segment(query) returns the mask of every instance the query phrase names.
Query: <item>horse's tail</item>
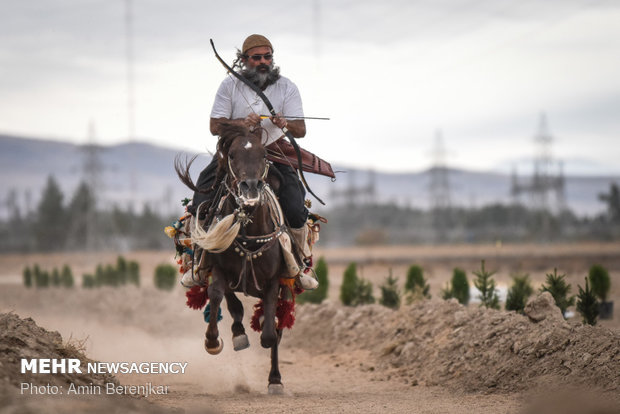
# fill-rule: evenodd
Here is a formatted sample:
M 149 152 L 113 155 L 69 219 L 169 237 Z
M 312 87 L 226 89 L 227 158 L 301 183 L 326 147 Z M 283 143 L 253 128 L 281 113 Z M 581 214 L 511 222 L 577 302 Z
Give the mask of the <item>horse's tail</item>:
M 190 171 L 191 166 L 198 156 L 199 155 L 194 155 L 190 160 L 186 155 L 184 160 L 181 160 L 181 154 L 176 154 L 174 161 L 174 167 L 178 177 L 182 183 L 195 192 L 205 193 L 205 191 L 198 188 L 191 178 Z

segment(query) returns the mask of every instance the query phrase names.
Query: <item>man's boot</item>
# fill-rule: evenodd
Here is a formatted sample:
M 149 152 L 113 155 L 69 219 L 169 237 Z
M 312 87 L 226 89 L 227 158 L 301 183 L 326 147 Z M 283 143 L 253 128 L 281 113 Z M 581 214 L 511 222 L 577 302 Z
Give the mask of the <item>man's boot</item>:
M 294 245 L 293 250 L 298 253 L 295 255 L 299 258 L 299 262 L 302 263 L 301 270 L 297 276 L 301 286 L 305 290 L 315 290 L 319 285 L 318 281 L 308 273 L 309 271 L 308 264 L 310 263 L 312 254 L 310 246 L 308 242 L 308 233 L 309 229 L 307 225 L 305 225 L 301 228 L 288 228 L 293 239 L 293 243 Z
M 191 269 L 186 272 L 183 276 L 181 280 L 181 285 L 187 288 L 190 288 L 194 286 L 205 286 L 208 278 L 211 272 L 212 264 L 210 259 L 210 255 L 204 250 L 197 248 L 196 252 L 200 260 L 196 268 L 195 272 Z

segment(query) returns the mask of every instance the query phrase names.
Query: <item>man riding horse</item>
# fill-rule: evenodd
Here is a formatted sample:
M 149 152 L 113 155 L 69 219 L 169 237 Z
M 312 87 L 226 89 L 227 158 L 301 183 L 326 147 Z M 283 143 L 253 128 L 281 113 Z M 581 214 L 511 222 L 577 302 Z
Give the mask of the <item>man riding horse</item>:
M 246 38 L 233 66 L 239 69 L 238 73 L 247 80 L 257 86 L 270 100 L 278 116 L 265 117 L 260 115 L 268 113 L 264 103 L 255 91 L 240 80 L 230 76 L 223 80 L 217 92 L 211 113 L 210 130 L 213 135 L 220 135 L 220 125 L 225 124 L 241 125 L 261 134 L 261 140 L 264 146 L 278 146 L 277 142 L 283 135 L 283 127 L 289 130 L 295 138 L 305 137 L 306 132 L 301 97 L 296 85 L 286 77 L 280 75 L 280 68 L 274 65 L 273 55 L 274 50 L 270 41 L 262 35 L 254 34 Z M 279 172 L 281 183 L 279 194 L 279 202 L 288 224 L 288 229 L 297 247 L 295 250 L 300 271 L 297 276 L 300 285 L 304 290 L 315 289 L 319 283 L 303 271 L 306 266 L 310 255 L 307 240 L 307 225 L 308 211 L 304 202 L 306 193 L 293 164 L 286 162 L 273 162 L 273 167 Z M 190 210 L 195 214 L 203 215 L 208 211 L 202 208 L 197 212 L 199 205 L 211 205 L 217 189 L 216 175 L 219 155 L 215 154 L 211 162 L 201 173 L 196 184 L 200 191 L 195 192 Z

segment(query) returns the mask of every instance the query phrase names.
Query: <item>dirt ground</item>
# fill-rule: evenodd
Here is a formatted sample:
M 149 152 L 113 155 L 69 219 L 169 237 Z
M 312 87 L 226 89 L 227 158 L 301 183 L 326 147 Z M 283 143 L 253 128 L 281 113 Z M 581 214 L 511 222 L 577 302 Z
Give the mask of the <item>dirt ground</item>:
M 173 261 L 169 252 L 136 252 L 123 255 L 141 264 L 142 287 L 93 289 L 27 289 L 21 286 L 21 269 L 35 263 L 45 269 L 70 263 L 75 274 L 91 273 L 97 264 L 114 263 L 118 254 L 0 255 L 0 313 L 14 312 L 4 317 L 8 324 L 0 336 L 0 412 L 66 412 L 69 407 L 77 412 L 150 412 L 279 413 L 388 412 L 449 413 L 620 412 L 620 316 L 616 306 L 614 318 L 593 328 L 581 326 L 576 317 L 567 322 L 551 318 L 538 323 L 510 312 L 481 310 L 475 303 L 467 307 L 437 299 L 456 266 L 471 273 L 484 258 L 501 286 L 507 286 L 514 272 L 529 273 L 536 286 L 544 281 L 544 274 L 558 267 L 576 291 L 591 264 L 600 263 L 608 267 L 612 276 L 612 301 L 620 296 L 620 244 L 529 246 L 413 246 L 316 250 L 329 264 L 330 295 L 326 304 L 297 306 L 296 325 L 283 336 L 280 356 L 285 396 L 266 395 L 270 352 L 260 347 L 258 334 L 248 329 L 251 347 L 241 352 L 232 351 L 229 316 L 225 313 L 220 327 L 225 344 L 223 353 L 213 357 L 202 350 L 205 325 L 200 312 L 187 308 L 182 287 L 166 293 L 153 289 L 151 280 L 156 264 Z M 67 378 L 26 377 L 16 372 L 15 358 L 64 355 L 67 342 L 84 351 L 84 358 L 110 362 L 188 362 L 185 374 L 116 374 L 119 384 L 168 385 L 168 393 L 140 398 L 107 398 L 102 395 L 76 396 L 37 396 L 19 393 L 18 383 L 60 381 Z M 350 261 L 358 262 L 360 274 L 378 286 L 391 271 L 403 283 L 407 266 L 414 263 L 423 266 L 434 298 L 395 311 L 376 305 L 348 309 L 337 301 L 343 270 Z M 247 320 L 251 316 L 254 299 L 244 299 Z

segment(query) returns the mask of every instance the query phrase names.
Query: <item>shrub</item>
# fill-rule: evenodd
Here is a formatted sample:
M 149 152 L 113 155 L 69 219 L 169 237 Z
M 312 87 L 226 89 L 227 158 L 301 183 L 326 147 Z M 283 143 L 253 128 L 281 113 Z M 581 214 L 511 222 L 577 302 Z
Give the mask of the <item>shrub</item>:
M 29 267 L 25 267 L 22 272 L 23 278 L 23 282 L 24 286 L 28 288 L 32 287 L 33 282 L 33 278 L 31 269 Z
M 140 268 L 138 263 L 134 261 L 130 261 L 128 264 L 128 271 L 129 283 L 131 283 L 135 285 L 136 286 L 140 286 Z
M 390 268 L 389 274 L 384 283 L 380 286 L 381 292 L 381 298 L 379 302 L 382 305 L 394 309 L 398 309 L 400 305 L 401 299 L 401 294 L 398 288 L 398 278 L 394 278 L 392 275 L 392 271 Z
M 314 303 L 318 304 L 322 302 L 326 299 L 328 291 L 329 284 L 328 279 L 328 268 L 325 260 L 322 256 L 317 262 L 315 267 L 315 271 L 319 284 L 316 290 L 309 291 L 305 291 L 295 299 L 299 303 Z
M 35 286 L 38 288 L 45 288 L 49 287 L 50 281 L 50 277 L 48 272 L 46 271 L 40 270 L 40 269 L 36 264 L 35 267 L 35 274 L 34 272 L 35 280 Z
M 590 287 L 588 282 L 588 278 L 585 278 L 585 291 L 578 285 L 579 292 L 577 296 L 577 310 L 582 316 L 584 324 L 596 325 L 599 312 L 599 304 L 597 300 L 597 296 Z
M 486 308 L 499 309 L 499 298 L 495 286 L 495 282 L 492 276 L 496 271 L 490 272 L 485 269 L 485 261 L 481 260 L 481 269 L 478 271 L 473 271 L 473 273 L 476 277 L 474 284 L 476 288 L 480 291 L 479 298 L 481 301 L 481 306 L 485 306 Z
M 119 283 L 119 284 L 124 285 L 128 283 L 129 277 L 128 265 L 127 262 L 123 256 L 118 256 L 117 261 L 116 267 Z
M 72 288 L 74 285 L 74 280 L 73 275 L 71 269 L 68 265 L 65 264 L 62 269 L 60 279 L 61 285 L 66 288 Z
M 360 279 L 357 275 L 356 263 L 351 263 L 345 271 L 340 291 L 340 299 L 345 306 L 356 306 L 364 304 L 374 303 L 375 300 L 372 294 L 372 285 L 368 280 Z
M 52 270 L 51 277 L 51 282 L 52 286 L 56 287 L 60 286 L 61 283 L 60 274 L 57 268 L 55 268 Z
M 506 310 L 513 310 L 522 314 L 528 298 L 532 295 L 533 291 L 528 274 L 524 275 L 515 275 L 512 277 L 513 283 L 508 292 L 505 307 Z
M 609 292 L 611 286 L 611 282 L 609 274 L 606 268 L 600 265 L 593 265 L 589 270 L 589 280 L 592 292 L 603 302 L 606 302 L 607 296 Z
M 175 267 L 169 264 L 161 264 L 156 267 L 154 277 L 154 281 L 155 285 L 158 289 L 165 290 L 171 290 L 174 288 L 176 279 L 177 271 Z
M 354 300 L 356 287 L 358 283 L 357 269 L 355 263 L 350 263 L 346 269 L 343 276 L 343 280 L 340 291 L 340 299 L 342 303 L 346 306 L 353 306 L 353 302 Z
M 564 281 L 565 274 L 559 275 L 557 274 L 557 270 L 555 267 L 553 274 L 546 274 L 546 284 L 543 284 L 540 290 L 541 292 L 548 291 L 553 297 L 557 306 L 559 307 L 564 316 L 568 307 L 575 305 L 575 295 L 568 297 L 568 294 L 572 287 Z
M 356 287 L 355 292 L 354 298 L 352 306 L 355 306 L 367 304 L 371 304 L 375 303 L 375 299 L 372 293 L 373 287 L 371 282 L 367 280 L 363 279 L 359 279 Z
M 85 288 L 94 288 L 96 285 L 96 281 L 95 276 L 88 274 L 84 274 L 82 278 L 82 287 Z
M 409 267 L 405 284 L 405 288 L 407 304 L 410 304 L 417 300 L 431 297 L 430 292 L 430 286 L 426 281 L 423 274 L 423 269 L 417 265 L 413 265 Z
M 445 299 L 456 298 L 458 302 L 464 305 L 468 305 L 470 298 L 469 285 L 465 271 L 459 268 L 453 268 L 453 275 L 451 281 L 445 289 L 442 289 L 442 298 Z

